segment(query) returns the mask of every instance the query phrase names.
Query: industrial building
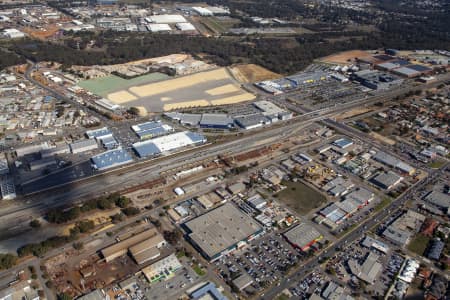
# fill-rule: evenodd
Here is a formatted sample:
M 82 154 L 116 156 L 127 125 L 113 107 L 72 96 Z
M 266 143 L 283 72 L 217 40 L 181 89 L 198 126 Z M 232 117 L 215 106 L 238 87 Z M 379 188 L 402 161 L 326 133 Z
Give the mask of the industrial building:
M 172 29 L 169 24 L 161 23 L 157 23 L 159 24 L 150 24 L 146 25 L 148 31 L 153 32 L 168 32 L 172 30 Z
M 0 300 L 39 300 L 40 298 L 36 289 L 32 288 L 27 280 L 23 280 L 17 283 L 11 282 L 7 288 L 0 290 Z
M 119 146 L 119 142 L 111 135 L 103 138 L 98 139 L 102 145 L 104 149 L 110 150 L 118 147 Z
M 22 147 L 15 149 L 16 155 L 19 158 L 28 155 L 38 153 L 42 150 L 45 149 L 49 148 L 47 143 L 44 143 L 40 144 L 35 144 Z
M 133 160 L 129 153 L 123 149 L 113 149 L 115 150 L 110 150 L 97 155 L 92 157 L 91 160 L 93 168 L 97 170 L 104 170 L 122 165 L 132 162 Z
M 227 187 L 229 188 L 227 188 L 230 193 L 234 195 L 238 194 L 246 190 L 246 188 L 245 184 L 241 182 L 237 182 L 237 183 L 232 184 Z
M 169 125 L 161 123 L 161 121 L 152 121 L 143 123 L 135 125 L 131 126 L 132 130 L 136 133 L 140 140 L 143 140 L 161 136 L 173 131 L 174 129 Z
M 257 109 L 261 110 L 263 115 L 270 119 L 272 123 L 277 121 L 280 120 L 286 120 L 291 119 L 293 115 L 291 112 L 287 111 L 286 110 L 279 107 L 273 103 L 265 100 L 261 101 L 258 101 L 253 103 L 253 104 Z
M 183 225 L 187 233 L 187 238 L 202 255 L 210 261 L 214 261 L 218 259 L 223 255 L 243 246 L 247 243 L 263 233 L 263 228 L 252 218 L 230 203 L 227 203 L 185 223 Z
M 36 160 L 29 162 L 29 167 L 31 171 L 35 171 L 41 169 L 52 166 L 56 166 L 57 162 L 56 162 L 55 158 L 51 157 L 46 157 L 48 158 L 44 158 L 37 160 Z
M 150 23 L 162 24 L 179 23 L 188 23 L 186 19 L 181 15 L 171 15 L 165 14 L 167 15 L 154 15 L 144 19 Z
M 358 204 L 358 208 L 363 208 L 361 207 L 368 205 L 375 198 L 375 194 L 371 191 L 368 190 L 364 188 L 357 188 L 359 189 L 353 191 L 346 195 L 345 194 L 344 200 L 352 200 L 356 203 Z
M 208 9 L 209 8 L 199 7 L 192 7 L 192 8 L 198 15 L 203 16 L 213 16 L 213 12 Z
M 202 115 L 200 114 L 178 113 L 180 112 L 168 112 L 163 115 L 171 119 L 178 121 L 183 125 L 194 126 L 198 125 L 201 119 Z
M 86 140 L 81 140 L 74 142 L 69 145 L 71 153 L 74 154 L 80 153 L 93 150 L 98 149 L 98 144 L 95 139 L 88 139 Z
M 407 258 L 404 263 L 401 270 L 399 275 L 398 276 L 399 279 L 407 283 L 411 283 L 415 277 L 418 269 L 419 269 L 420 265 L 416 260 L 409 258 Z
M 415 64 L 411 64 L 411 65 L 404 66 L 399 68 L 393 69 L 392 72 L 397 75 L 409 78 L 413 78 L 421 76 L 425 74 L 429 74 L 432 70 L 432 69 L 425 66 Z
M 332 281 L 330 281 L 327 286 L 323 291 L 320 297 L 315 294 L 311 294 L 313 295 L 308 299 L 311 300 L 323 300 L 327 299 L 328 300 L 354 300 L 354 298 L 346 293 L 345 292 L 344 288 L 343 288 Z
M 14 28 L 10 28 L 12 29 L 4 29 L 2 33 L 3 37 L 7 38 L 12 39 L 24 38 L 26 36 L 25 33 L 22 32 Z
M 239 276 L 232 281 L 233 286 L 239 291 L 241 291 L 245 289 L 245 288 L 249 286 L 254 282 L 253 279 L 248 273 L 245 272 Z
M 208 6 L 207 9 L 213 13 L 215 15 L 228 15 L 230 14 L 230 10 L 226 7 L 214 6 Z
M 0 175 L 5 175 L 9 173 L 9 169 L 8 162 L 7 160 L 4 152 L 1 152 L 0 155 Z
M 353 141 L 349 140 L 345 138 L 341 138 L 339 139 L 334 141 L 333 144 L 341 149 L 345 149 L 353 145 Z
M 411 237 L 417 232 L 418 232 L 426 218 L 425 216 L 409 209 L 407 212 L 402 215 L 393 222 L 383 231 L 382 236 L 391 242 L 402 247 L 406 246 L 409 242 Z
M 223 295 L 217 288 L 213 282 L 203 282 L 191 288 L 185 292 L 189 295 L 189 299 L 198 300 L 202 299 L 203 300 L 211 300 L 209 299 L 218 300 L 228 300 L 228 298 Z
M 14 182 L 12 178 L 7 176 L 5 176 L 1 179 L 0 180 L 0 189 L 3 201 L 4 200 L 11 200 L 15 199 L 17 195 L 16 194 L 15 186 Z
M 415 168 L 407 164 L 393 156 L 381 151 L 379 151 L 373 156 L 372 157 L 373 159 L 390 167 L 394 168 L 402 173 L 409 175 L 413 175 L 415 172 Z
M 315 72 L 304 72 L 294 75 L 285 78 L 290 81 L 294 84 L 294 87 L 299 87 L 303 85 L 306 85 L 316 83 L 327 79 L 330 77 L 328 73 L 322 72 L 317 71 Z
M 375 70 L 362 70 L 352 74 L 351 79 L 358 82 L 362 85 L 371 89 L 378 90 L 386 90 L 392 87 L 400 85 L 404 80 L 394 75 L 382 72 Z
M 394 60 L 385 62 L 375 65 L 375 68 L 384 71 L 391 71 L 393 70 L 407 65 L 410 64 L 408 61 L 399 59 L 398 60 Z
M 251 207 L 255 208 L 253 209 L 262 210 L 267 205 L 267 201 L 259 194 L 256 194 L 247 199 L 247 201 Z
M 382 172 L 377 175 L 371 179 L 371 182 L 382 189 L 389 190 L 393 188 L 403 181 L 404 178 L 391 171 L 387 171 L 389 172 Z
M 134 150 L 140 158 L 158 155 L 162 153 L 177 150 L 184 147 L 192 145 L 198 145 L 206 142 L 206 138 L 200 134 L 187 131 L 183 132 L 179 132 L 164 136 L 159 137 L 146 141 L 136 143 L 132 145 Z
M 355 259 L 351 259 L 347 262 L 350 269 L 351 273 L 361 280 L 369 284 L 374 284 L 375 281 L 383 268 L 382 264 L 378 262 L 378 255 L 370 251 L 368 255 L 362 265 Z
M 450 195 L 439 191 L 433 191 L 429 193 L 424 197 L 424 201 L 425 201 L 442 210 L 445 212 L 450 212 Z
M 426 257 L 434 260 L 439 261 L 441 255 L 445 247 L 445 243 L 438 238 L 436 238 L 431 241 L 429 246 L 426 252 Z
M 281 86 L 271 81 L 264 81 L 260 82 L 254 83 L 255 86 L 260 89 L 270 94 L 274 95 L 278 95 L 283 93 L 282 89 L 281 91 Z
M 367 235 L 366 236 L 361 242 L 361 245 L 364 247 L 371 249 L 374 249 L 381 252 L 385 254 L 388 254 L 390 247 L 386 244 Z
M 312 226 L 306 223 L 300 223 L 283 234 L 286 239 L 295 247 L 303 251 L 307 251 L 312 246 L 323 238 L 322 234 L 318 231 Z
M 336 223 L 336 225 L 341 223 L 369 203 L 374 199 L 374 194 L 370 191 L 363 188 L 360 188 L 351 192 L 344 197 L 343 201 L 337 202 L 332 203 L 320 211 L 319 214 L 325 218 L 325 219 L 320 222 L 329 227 L 334 228 Z
M 110 296 L 102 290 L 98 289 L 95 290 L 76 299 L 79 300 L 110 300 Z
M 42 149 L 40 152 L 42 158 L 52 157 L 56 155 L 62 154 L 66 154 L 70 153 L 70 149 L 68 145 L 64 143 L 55 147 L 46 149 Z
M 174 253 L 170 255 L 161 259 L 154 263 L 142 269 L 142 271 L 146 279 L 151 283 L 158 281 L 170 279 L 173 276 L 175 272 L 183 267 L 175 255 Z
M 138 264 L 140 263 L 144 263 L 159 256 L 159 248 L 163 247 L 166 243 L 165 241 L 156 229 L 157 228 L 151 228 L 132 236 L 112 245 L 101 250 L 101 253 L 106 262 L 109 262 L 117 258 L 127 254 L 130 250 L 130 253 Z
M 257 114 L 245 115 L 237 117 L 234 118 L 235 123 L 240 127 L 246 130 L 254 129 L 260 127 L 264 125 L 270 124 L 270 120 L 262 114 Z
M 160 256 L 159 249 L 167 244 L 166 242 L 161 234 L 158 233 L 148 238 L 142 242 L 133 246 L 128 249 L 131 255 L 138 264 L 143 264 L 146 262 L 156 258 Z
M 177 23 L 175 27 L 181 31 L 196 31 L 196 28 L 190 23 Z
M 225 114 L 202 114 L 201 119 L 199 123 L 200 127 L 205 128 L 227 129 L 229 129 L 233 127 L 234 123 L 232 118 Z
M 100 139 L 105 137 L 112 136 L 112 132 L 106 127 L 102 127 L 102 128 L 95 129 L 86 131 L 85 135 L 86 133 L 87 138 L 92 139 Z
M 122 107 L 119 105 L 114 103 L 107 99 L 103 98 L 101 99 L 93 101 L 96 103 L 94 104 L 96 104 L 102 108 L 103 108 L 109 111 L 114 112 L 120 109 Z

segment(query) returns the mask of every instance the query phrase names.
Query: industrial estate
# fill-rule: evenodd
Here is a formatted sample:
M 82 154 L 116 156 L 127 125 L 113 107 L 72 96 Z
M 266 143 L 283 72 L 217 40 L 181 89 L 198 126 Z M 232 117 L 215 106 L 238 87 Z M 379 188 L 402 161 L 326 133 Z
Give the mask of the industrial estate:
M 249 299 L 450 299 L 450 128 L 450 49 L 404 49 L 400 50 L 386 47 L 362 50 L 341 51 L 314 59 L 306 68 L 280 74 L 251 61 L 241 61 L 228 65 L 210 58 L 208 50 L 193 53 L 187 50 L 136 60 L 116 57 L 117 61 L 95 65 L 69 64 L 50 57 L 38 60 L 28 57 L 0 70 L 0 192 L 0 299 L 52 300 Z M 288 36 L 313 27 L 310 19 L 290 16 L 272 18 L 263 8 L 255 9 L 255 15 L 246 15 L 247 6 L 215 1 L 185 3 L 101 0 L 63 4 L 59 1 L 29 2 L 0 1 L 1 43 L 21 40 L 38 49 L 33 40 L 56 45 L 70 35 L 78 35 L 78 44 L 87 36 L 96 44 L 94 37 L 110 38 L 124 33 L 171 37 L 181 36 L 225 39 L 247 36 L 246 44 L 256 43 L 250 36 L 271 40 L 274 35 Z M 361 13 L 378 9 L 373 1 L 309 1 L 303 8 L 328 8 Z M 449 8 L 431 0 L 422 6 L 433 11 Z

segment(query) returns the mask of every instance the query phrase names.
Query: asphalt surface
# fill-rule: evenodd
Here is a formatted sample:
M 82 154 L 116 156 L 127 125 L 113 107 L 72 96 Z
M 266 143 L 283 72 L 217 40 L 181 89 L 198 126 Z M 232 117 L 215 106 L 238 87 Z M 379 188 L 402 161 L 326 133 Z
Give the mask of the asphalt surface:
M 80 179 L 74 182 L 60 184 L 21 198 L 0 210 L 0 229 L 12 234 L 16 232 L 33 218 L 41 216 L 48 209 L 60 206 L 78 204 L 86 200 L 108 193 L 122 190 L 159 178 L 165 173 L 177 168 L 181 168 L 189 164 L 199 163 L 207 159 L 212 160 L 223 154 L 232 153 L 237 154 L 280 142 L 298 133 L 301 128 L 314 122 L 328 119 L 334 115 L 347 111 L 353 108 L 381 101 L 388 101 L 397 95 L 401 95 L 411 90 L 416 90 L 417 86 L 410 86 L 390 91 L 382 95 L 366 98 L 341 105 L 309 112 L 299 115 L 288 121 L 281 121 L 274 125 L 258 130 L 245 132 L 233 140 L 221 143 L 207 145 L 189 150 L 173 155 L 151 160 L 139 161 L 124 167 L 101 173 L 91 177 Z M 50 90 L 56 98 L 65 100 L 79 107 L 80 104 Z M 446 74 L 433 84 L 437 84 L 448 79 L 450 74 Z M 86 109 L 82 105 L 80 109 Z M 102 120 L 106 117 L 101 116 Z
M 238 153 L 282 141 L 290 136 L 297 134 L 298 129 L 317 121 L 325 121 L 334 115 L 359 106 L 368 105 L 378 101 L 389 101 L 397 95 L 401 95 L 411 90 L 424 89 L 426 85 L 404 87 L 372 97 L 355 101 L 341 105 L 315 111 L 299 116 L 292 120 L 257 131 L 249 132 L 234 140 L 219 144 L 210 145 L 152 161 L 146 161 L 142 162 L 80 181 L 76 183 L 66 184 L 62 187 L 48 189 L 43 192 L 30 195 L 1 210 L 0 215 L 0 230 L 10 230 L 13 224 L 22 224 L 32 216 L 40 215 L 49 208 L 81 202 L 104 193 L 122 190 L 128 187 L 160 177 L 161 173 L 209 158 L 213 158 L 225 153 Z M 336 248 L 341 248 L 352 241 L 360 237 L 365 233 L 365 229 L 374 227 L 389 213 L 400 208 L 411 195 L 438 176 L 448 167 L 449 163 L 440 169 L 429 171 L 428 176 L 415 184 L 383 210 L 376 213 L 353 230 L 317 256 L 304 263 L 297 271 L 281 280 L 278 285 L 261 295 L 259 299 L 273 299 L 291 284 L 292 280 L 301 279 L 319 265 L 319 261 L 323 256 L 331 257 L 337 252 Z M 33 80 L 30 75 L 34 66 L 26 72 L 26 78 L 40 86 L 58 99 L 64 100 L 85 112 L 87 108 L 72 100 Z M 450 77 L 448 73 L 428 87 L 436 85 Z M 89 111 L 107 124 L 111 122 L 103 116 Z M 332 122 L 334 126 L 343 126 L 339 123 Z M 277 97 L 286 99 L 286 95 Z M 55 249 L 56 252 L 62 249 Z
M 418 182 L 407 190 L 398 198 L 390 203 L 386 208 L 381 210 L 373 215 L 360 224 L 352 231 L 346 235 L 340 238 L 333 244 L 319 255 L 311 259 L 302 265 L 296 272 L 280 281 L 281 283 L 264 294 L 262 294 L 260 299 L 275 299 L 284 289 L 288 288 L 293 281 L 301 279 L 320 265 L 319 260 L 323 257 L 332 257 L 347 244 L 361 237 L 365 234 L 366 230 L 379 224 L 387 215 L 403 206 L 408 199 L 417 191 L 427 184 L 431 182 L 445 170 L 450 164 L 449 162 L 440 169 L 436 170 L 430 172 L 428 177 L 425 178 Z

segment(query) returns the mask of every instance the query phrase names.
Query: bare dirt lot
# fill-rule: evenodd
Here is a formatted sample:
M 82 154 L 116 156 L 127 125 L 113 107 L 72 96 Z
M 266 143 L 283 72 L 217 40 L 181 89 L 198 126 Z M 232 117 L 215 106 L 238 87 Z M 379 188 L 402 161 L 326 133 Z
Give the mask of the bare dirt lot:
M 268 70 L 258 65 L 252 64 L 241 65 L 235 66 L 230 69 L 233 74 L 237 80 L 243 83 L 252 83 L 260 81 L 275 79 L 281 77 L 281 75 Z
M 350 50 L 352 51 L 347 51 L 332 55 L 322 58 L 320 61 L 327 63 L 338 64 L 345 64 L 349 63 L 349 61 L 356 59 L 354 58 L 359 58 L 366 57 L 370 56 L 370 53 L 360 50 Z

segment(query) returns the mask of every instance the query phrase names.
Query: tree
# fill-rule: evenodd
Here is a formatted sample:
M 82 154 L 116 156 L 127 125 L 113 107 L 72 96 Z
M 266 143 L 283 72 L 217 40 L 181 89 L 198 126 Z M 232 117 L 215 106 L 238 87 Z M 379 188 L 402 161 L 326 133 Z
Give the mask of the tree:
M 157 219 L 151 219 L 151 223 L 156 227 L 159 228 L 161 227 L 161 222 Z
M 171 231 L 165 230 L 163 233 L 164 239 L 168 241 L 169 243 L 173 245 L 177 244 L 180 239 L 182 235 L 180 231 L 176 229 L 175 229 Z
M 115 202 L 116 206 L 120 207 L 121 208 L 126 208 L 130 203 L 131 202 L 129 198 L 122 196 L 118 198 Z
M 41 227 L 41 222 L 39 220 L 35 219 L 31 221 L 30 220 L 30 224 L 29 222 L 30 227 L 34 228 L 38 228 Z
M 77 242 L 73 243 L 73 247 L 75 250 L 79 250 L 78 251 L 83 249 L 84 248 L 84 244 L 81 242 Z
M 129 207 L 122 209 L 123 214 L 125 214 L 127 216 L 132 216 L 137 214 L 141 211 L 138 208 L 134 207 Z
M 17 261 L 17 256 L 8 253 L 6 254 L 1 253 L 0 256 L 0 270 L 8 269 L 16 265 Z
M 60 293 L 62 294 L 58 294 L 57 299 L 60 300 L 72 300 L 73 298 L 73 297 L 66 293 Z
M 116 213 L 118 214 L 115 214 L 111 216 L 110 216 L 112 223 L 116 224 L 125 220 L 125 218 L 124 214 L 120 213 Z
M 127 112 L 130 114 L 135 115 L 135 116 L 139 115 L 139 111 L 140 112 L 138 108 L 134 107 L 130 107 Z
M 113 203 L 115 202 L 112 202 L 108 199 L 106 198 L 102 198 L 97 201 L 97 207 L 102 210 L 110 209 L 113 207 Z

